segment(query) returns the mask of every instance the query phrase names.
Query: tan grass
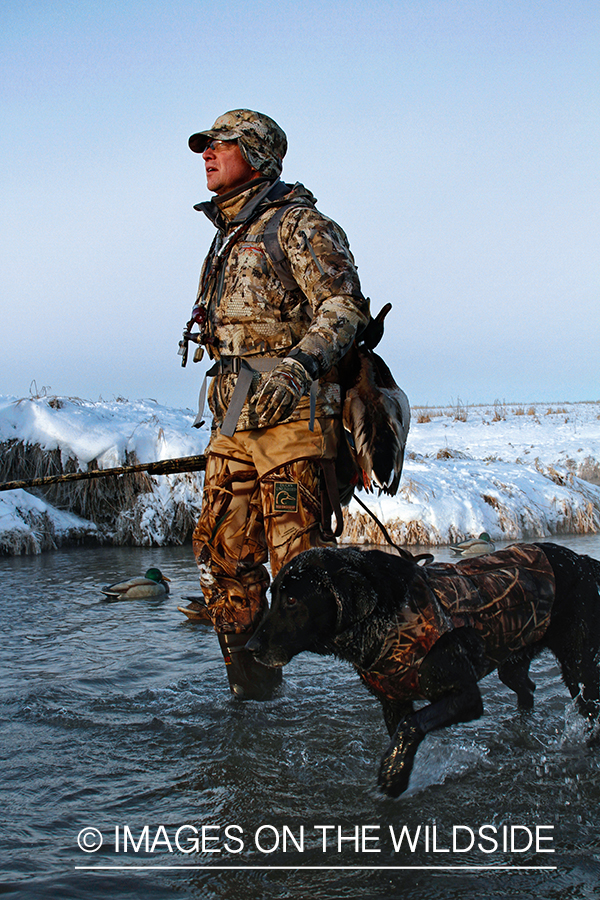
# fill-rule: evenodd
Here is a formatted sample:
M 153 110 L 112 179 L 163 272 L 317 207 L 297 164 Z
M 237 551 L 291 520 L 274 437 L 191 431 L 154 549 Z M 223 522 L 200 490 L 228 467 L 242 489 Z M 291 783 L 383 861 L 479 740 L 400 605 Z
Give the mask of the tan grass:
M 119 510 L 131 507 L 136 497 L 141 493 L 150 493 L 153 489 L 152 479 L 144 472 L 122 477 L 113 476 L 86 481 L 66 483 L 35 489 L 35 493 L 43 498 L 54 507 L 68 510 L 100 526 L 112 522 Z M 44 450 L 37 444 L 26 444 L 18 440 L 0 443 L 0 480 L 4 482 L 16 480 L 28 480 L 80 471 L 77 460 L 70 456 L 64 464 L 61 449 Z M 123 465 L 134 465 L 140 463 L 135 453 L 126 452 Z M 89 469 L 101 468 L 95 458 L 89 464 Z
M 394 519 L 384 524 L 393 542 L 401 546 L 428 545 L 439 545 L 443 542 L 441 536 L 435 527 L 426 525 L 417 519 L 406 522 Z M 368 515 L 361 513 L 353 515 L 345 511 L 344 516 L 344 530 L 341 539 L 343 543 L 371 544 L 378 545 L 388 543 L 377 525 Z
M 96 541 L 118 544 L 147 545 L 153 540 L 146 524 L 148 516 L 152 516 L 155 527 L 151 533 L 162 534 L 169 543 L 181 544 L 190 538 L 198 516 L 201 497 L 198 487 L 198 478 L 193 474 L 182 474 L 169 477 L 189 485 L 198 498 L 198 503 L 173 502 L 164 507 L 151 501 L 158 479 L 141 472 L 118 477 L 114 476 L 48 486 L 30 490 L 55 508 L 69 511 L 98 526 Z M 78 461 L 70 456 L 64 463 L 60 449 L 46 451 L 39 446 L 14 440 L 0 443 L 0 481 L 28 480 L 79 471 Z M 56 546 L 56 536 L 49 520 L 35 526 L 43 535 L 37 550 L 29 551 L 24 547 L 16 552 L 36 552 Z M 140 463 L 135 453 L 127 452 L 122 465 L 134 465 Z M 100 468 L 95 458 L 89 464 L 90 469 Z
M 494 400 L 494 413 L 492 419 L 493 422 L 505 421 L 507 413 L 505 404 L 502 403 L 498 400 Z
M 473 458 L 463 451 L 457 450 L 447 447 L 439 449 L 436 455 L 436 459 L 440 460 L 447 459 L 458 459 L 467 460 Z
M 418 421 L 422 420 L 425 422 L 429 422 L 434 418 L 438 418 L 448 413 L 443 408 L 424 405 L 411 406 L 411 411 L 414 418 Z
M 458 397 L 455 406 L 454 404 L 453 417 L 455 421 L 466 422 L 468 421 L 469 409 L 469 405 L 463 403 Z

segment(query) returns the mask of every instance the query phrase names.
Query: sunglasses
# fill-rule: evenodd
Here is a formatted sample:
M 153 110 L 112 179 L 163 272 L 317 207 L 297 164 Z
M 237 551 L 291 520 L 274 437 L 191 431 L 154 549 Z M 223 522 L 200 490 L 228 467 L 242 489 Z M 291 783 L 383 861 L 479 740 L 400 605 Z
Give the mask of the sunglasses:
M 206 144 L 204 150 L 209 149 L 215 152 L 220 152 L 231 147 L 232 146 L 237 144 L 237 140 L 228 140 L 210 139 Z

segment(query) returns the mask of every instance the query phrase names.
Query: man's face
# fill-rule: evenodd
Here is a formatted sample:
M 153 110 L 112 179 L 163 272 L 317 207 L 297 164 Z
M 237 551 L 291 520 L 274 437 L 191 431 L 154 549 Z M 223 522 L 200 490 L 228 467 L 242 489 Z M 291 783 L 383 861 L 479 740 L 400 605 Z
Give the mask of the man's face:
M 201 155 L 204 159 L 208 190 L 219 195 L 226 193 L 259 176 L 259 172 L 252 168 L 242 155 L 240 148 L 235 141 L 211 141 L 213 146 L 208 145 Z

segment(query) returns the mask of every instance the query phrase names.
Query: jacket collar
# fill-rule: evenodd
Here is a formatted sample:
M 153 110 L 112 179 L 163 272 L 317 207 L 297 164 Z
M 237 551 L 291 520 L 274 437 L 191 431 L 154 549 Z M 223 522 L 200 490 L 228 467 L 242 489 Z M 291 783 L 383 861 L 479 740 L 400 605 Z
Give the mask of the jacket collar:
M 194 209 L 203 212 L 218 230 L 224 231 L 231 225 L 243 224 L 259 210 L 265 209 L 271 206 L 280 204 L 282 200 L 296 193 L 298 189 L 314 202 L 314 197 L 300 184 L 293 185 L 287 184 L 279 179 L 272 181 L 265 179 L 257 179 L 228 193 L 204 202 L 195 205 Z

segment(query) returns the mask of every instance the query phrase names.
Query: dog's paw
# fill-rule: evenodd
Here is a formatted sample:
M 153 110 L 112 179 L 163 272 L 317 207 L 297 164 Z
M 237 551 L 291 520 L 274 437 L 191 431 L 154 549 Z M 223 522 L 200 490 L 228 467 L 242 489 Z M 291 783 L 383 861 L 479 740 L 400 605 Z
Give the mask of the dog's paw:
M 378 778 L 378 784 L 382 791 L 391 797 L 399 797 L 408 787 L 415 757 L 418 747 L 424 736 L 423 731 L 415 725 L 409 724 L 401 724 L 396 733 L 381 762 Z
M 520 690 L 517 695 L 518 708 L 525 713 L 534 709 L 534 696 L 535 684 L 531 682 L 532 687 L 528 686 Z

